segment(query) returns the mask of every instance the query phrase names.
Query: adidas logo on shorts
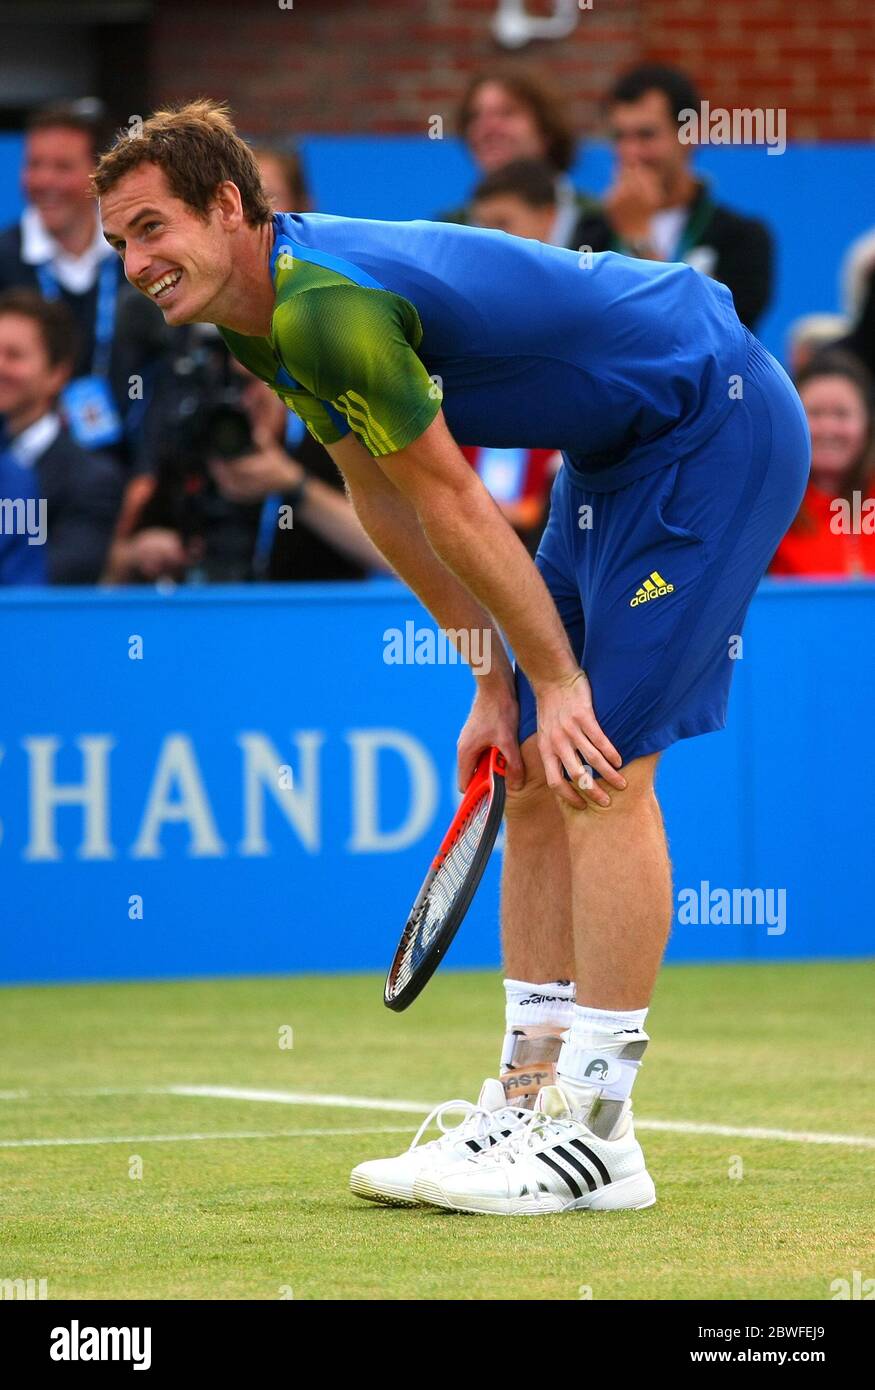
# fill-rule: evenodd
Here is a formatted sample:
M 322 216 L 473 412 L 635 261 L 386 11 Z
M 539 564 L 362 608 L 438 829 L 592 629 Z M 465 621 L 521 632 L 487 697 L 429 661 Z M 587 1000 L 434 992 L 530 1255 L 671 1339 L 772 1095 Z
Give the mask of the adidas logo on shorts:
M 668 584 L 658 571 L 653 571 L 650 576 L 637 591 L 635 596 L 630 600 L 630 606 L 634 607 L 670 593 L 674 591 L 674 584 Z

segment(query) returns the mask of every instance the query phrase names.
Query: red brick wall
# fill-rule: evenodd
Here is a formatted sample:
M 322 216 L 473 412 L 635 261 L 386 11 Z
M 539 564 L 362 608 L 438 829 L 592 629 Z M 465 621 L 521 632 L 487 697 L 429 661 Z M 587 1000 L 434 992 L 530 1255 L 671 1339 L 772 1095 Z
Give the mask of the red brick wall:
M 274 0 L 155 0 L 151 69 L 153 103 L 204 93 L 229 99 L 243 128 L 254 134 L 325 132 L 424 131 L 429 115 L 440 114 L 449 122 L 468 75 L 484 66 L 515 57 L 496 43 L 490 29 L 498 0 L 294 0 L 290 10 Z M 576 32 L 567 39 L 529 44 L 515 58 L 540 67 L 565 94 L 568 112 L 583 131 L 598 128 L 598 98 L 618 70 L 644 58 L 681 64 L 689 69 L 714 107 L 786 107 L 790 140 L 870 140 L 875 138 L 875 0 L 592 0 L 593 9 L 581 11 Z M 551 13 L 553 0 L 528 0 L 529 13 Z

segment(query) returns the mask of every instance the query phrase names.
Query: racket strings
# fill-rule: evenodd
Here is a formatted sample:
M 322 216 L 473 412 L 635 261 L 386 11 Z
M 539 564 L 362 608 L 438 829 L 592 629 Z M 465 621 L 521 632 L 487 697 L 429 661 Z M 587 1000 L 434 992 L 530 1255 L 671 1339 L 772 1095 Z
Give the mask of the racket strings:
M 406 985 L 417 968 L 466 881 L 483 834 L 490 807 L 490 797 L 486 794 L 472 808 L 436 872 L 425 897 L 411 920 L 411 931 L 400 961 L 394 982 L 396 993 Z

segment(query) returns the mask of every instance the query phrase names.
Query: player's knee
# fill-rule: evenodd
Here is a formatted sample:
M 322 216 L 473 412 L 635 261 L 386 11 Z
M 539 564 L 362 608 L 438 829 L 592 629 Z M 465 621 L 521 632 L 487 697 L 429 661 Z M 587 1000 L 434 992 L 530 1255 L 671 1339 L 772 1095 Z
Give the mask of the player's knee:
M 635 759 L 619 769 L 627 783 L 622 789 L 611 786 L 602 778 L 593 779 L 580 788 L 581 800 L 585 809 L 600 817 L 632 813 L 636 814 L 643 808 L 658 806 L 655 789 L 655 771 L 659 753 Z M 559 802 L 564 812 L 574 820 L 579 814 L 579 808 L 563 798 Z M 606 805 L 586 793 L 591 786 L 597 787 L 600 793 L 606 793 L 610 803 Z
M 521 745 L 521 753 L 525 771 L 525 783 L 518 791 L 507 788 L 505 806 L 506 817 L 511 821 L 523 817 L 529 817 L 542 811 L 550 811 L 555 798 L 547 784 L 542 761 L 537 749 L 536 739 L 534 734 Z

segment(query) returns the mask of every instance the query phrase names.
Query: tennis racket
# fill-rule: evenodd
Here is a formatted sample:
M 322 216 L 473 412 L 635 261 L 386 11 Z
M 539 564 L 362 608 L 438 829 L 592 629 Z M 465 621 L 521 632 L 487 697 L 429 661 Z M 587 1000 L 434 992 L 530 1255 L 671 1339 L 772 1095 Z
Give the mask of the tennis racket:
M 418 997 L 445 955 L 469 907 L 490 856 L 504 812 L 506 759 L 494 746 L 481 755 L 459 807 L 423 882 L 403 931 L 384 986 L 384 1004 L 395 1011 L 403 1011 Z

